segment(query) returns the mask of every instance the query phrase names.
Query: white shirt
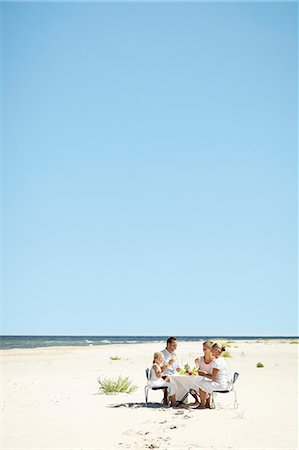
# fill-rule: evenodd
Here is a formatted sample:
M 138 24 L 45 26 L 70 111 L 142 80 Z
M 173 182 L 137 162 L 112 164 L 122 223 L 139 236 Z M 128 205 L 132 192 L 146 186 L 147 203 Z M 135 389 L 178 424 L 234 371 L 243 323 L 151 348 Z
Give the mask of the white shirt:
M 177 373 L 176 369 L 180 367 L 180 365 L 178 359 L 175 360 L 173 364 L 168 367 L 167 368 L 164 372 L 163 376 L 169 375 L 173 375 Z M 160 352 L 163 354 L 164 360 L 163 365 L 169 361 L 174 358 L 177 358 L 177 354 L 174 352 L 175 353 L 170 353 L 166 348 Z
M 218 372 L 216 381 L 222 385 L 225 386 L 230 382 L 230 376 L 228 367 L 226 362 L 223 357 L 218 357 L 213 361 L 211 367 L 213 371 L 213 367 L 214 368 L 218 369 Z

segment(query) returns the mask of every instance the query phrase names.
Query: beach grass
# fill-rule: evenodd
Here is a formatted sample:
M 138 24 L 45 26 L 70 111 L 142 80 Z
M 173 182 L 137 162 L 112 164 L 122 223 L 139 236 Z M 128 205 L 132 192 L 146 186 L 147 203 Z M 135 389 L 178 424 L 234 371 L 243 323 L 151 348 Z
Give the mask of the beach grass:
M 114 360 L 113 361 L 117 360 L 121 360 L 121 358 L 117 356 L 110 356 L 110 360 Z
M 104 379 L 98 378 L 98 381 L 100 385 L 100 391 L 106 394 L 128 393 L 131 393 L 137 390 L 138 386 L 132 384 L 132 381 L 129 380 L 129 377 L 124 377 L 120 376 L 116 379 Z
M 225 358 L 231 358 L 232 357 L 230 353 L 231 352 L 226 351 L 224 352 L 223 352 L 221 356 L 223 356 Z
M 258 362 L 256 365 L 257 368 L 264 368 L 264 364 L 262 362 Z

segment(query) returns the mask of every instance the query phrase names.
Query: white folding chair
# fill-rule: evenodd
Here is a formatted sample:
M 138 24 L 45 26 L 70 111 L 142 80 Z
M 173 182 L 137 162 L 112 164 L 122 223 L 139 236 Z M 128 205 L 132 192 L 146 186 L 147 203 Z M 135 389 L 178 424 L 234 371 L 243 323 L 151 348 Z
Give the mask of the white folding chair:
M 148 394 L 149 390 L 164 390 L 168 388 L 161 386 L 151 386 L 150 383 L 150 371 L 148 367 L 145 371 L 146 374 L 147 384 L 144 389 L 145 393 L 145 402 L 147 407 L 148 401 Z
M 239 376 L 239 373 L 235 372 L 234 372 L 231 383 L 231 385 L 230 389 L 226 390 L 221 390 L 213 391 L 213 393 L 211 396 L 211 408 L 216 408 L 216 398 L 218 394 L 230 393 L 230 392 L 234 393 L 234 408 L 236 409 L 238 406 L 237 395 L 235 389 L 235 383 L 237 380 Z

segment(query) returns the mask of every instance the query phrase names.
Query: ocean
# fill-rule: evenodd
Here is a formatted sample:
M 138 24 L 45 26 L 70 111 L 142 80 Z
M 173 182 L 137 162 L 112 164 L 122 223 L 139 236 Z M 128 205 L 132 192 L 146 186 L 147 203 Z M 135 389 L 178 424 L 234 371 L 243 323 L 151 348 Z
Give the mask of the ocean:
M 168 336 L 0 336 L 0 349 L 12 349 L 33 348 L 59 346 L 92 346 L 118 344 L 134 344 L 151 342 L 164 343 Z M 249 340 L 266 339 L 270 340 L 285 339 L 299 339 L 295 336 L 279 336 L 275 337 L 259 336 L 176 336 L 179 341 L 196 341 L 224 339 L 227 341 L 230 340 Z

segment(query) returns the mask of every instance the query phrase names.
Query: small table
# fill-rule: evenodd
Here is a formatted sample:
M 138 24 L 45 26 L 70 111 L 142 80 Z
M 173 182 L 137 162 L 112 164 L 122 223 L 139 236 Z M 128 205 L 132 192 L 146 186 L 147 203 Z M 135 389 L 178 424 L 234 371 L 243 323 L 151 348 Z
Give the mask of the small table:
M 193 388 L 194 389 L 198 392 L 199 386 L 199 382 L 205 378 L 199 375 L 170 375 L 170 381 L 174 383 L 175 387 L 176 395 L 176 400 L 180 402 L 188 391 L 189 393 L 189 389 Z

